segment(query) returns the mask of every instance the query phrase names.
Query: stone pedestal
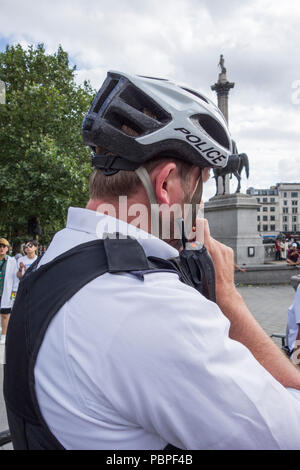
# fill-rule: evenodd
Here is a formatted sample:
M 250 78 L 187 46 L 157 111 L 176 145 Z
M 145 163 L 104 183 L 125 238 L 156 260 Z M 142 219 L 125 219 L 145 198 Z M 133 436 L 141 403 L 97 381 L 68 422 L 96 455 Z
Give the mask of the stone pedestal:
M 290 278 L 290 283 L 295 290 L 296 291 L 298 287 L 298 286 L 300 283 L 300 273 L 299 275 L 295 275 Z
M 257 209 L 259 206 L 255 197 L 243 194 L 228 194 L 213 197 L 204 205 L 204 215 L 207 219 L 209 223 L 211 235 L 217 240 L 232 248 L 235 254 L 235 261 L 239 266 L 264 264 L 264 249 L 261 238 L 257 231 Z

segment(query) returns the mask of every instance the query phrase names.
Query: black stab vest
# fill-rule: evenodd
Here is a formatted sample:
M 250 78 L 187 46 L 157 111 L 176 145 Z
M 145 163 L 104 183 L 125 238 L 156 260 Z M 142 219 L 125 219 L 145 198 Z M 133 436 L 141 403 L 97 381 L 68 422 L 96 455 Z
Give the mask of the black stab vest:
M 130 272 L 142 281 L 144 273 L 155 272 L 174 272 L 179 274 L 181 281 L 195 288 L 211 300 L 215 301 L 215 284 L 213 264 L 205 248 L 198 251 L 183 250 L 178 258 L 169 260 L 153 257 L 146 257 L 144 250 L 136 240 L 129 238 L 106 238 L 85 243 L 75 247 L 38 268 L 40 258 L 33 263 L 21 280 L 9 323 L 6 340 L 6 363 L 4 367 L 4 397 L 14 450 L 65 450 L 62 445 L 51 432 L 40 411 L 35 391 L 34 369 L 38 353 L 48 327 L 52 319 L 63 305 L 79 290 L 89 282 L 107 272 L 112 273 Z M 175 449 L 170 444 L 165 448 L 169 450 Z

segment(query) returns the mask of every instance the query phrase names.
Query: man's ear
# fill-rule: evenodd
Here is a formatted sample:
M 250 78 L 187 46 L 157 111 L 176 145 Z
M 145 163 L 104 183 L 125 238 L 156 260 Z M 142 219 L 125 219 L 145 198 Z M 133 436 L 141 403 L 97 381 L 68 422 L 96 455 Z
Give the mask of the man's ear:
M 158 204 L 168 204 L 169 206 L 171 200 L 170 195 L 170 191 L 174 186 L 176 165 L 173 161 L 162 165 L 158 165 L 153 172 L 153 183 L 155 190 L 157 200 Z

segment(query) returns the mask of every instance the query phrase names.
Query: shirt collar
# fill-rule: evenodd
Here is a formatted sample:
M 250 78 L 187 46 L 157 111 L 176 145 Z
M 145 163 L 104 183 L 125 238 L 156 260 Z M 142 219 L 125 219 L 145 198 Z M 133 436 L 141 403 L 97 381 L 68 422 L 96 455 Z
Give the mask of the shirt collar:
M 66 227 L 69 229 L 85 232 L 93 235 L 97 238 L 102 239 L 105 233 L 115 233 L 117 232 L 137 239 L 143 248 L 147 256 L 154 256 L 166 259 L 177 257 L 179 254 L 177 250 L 162 240 L 134 226 L 123 221 L 102 213 L 81 208 L 69 207 Z

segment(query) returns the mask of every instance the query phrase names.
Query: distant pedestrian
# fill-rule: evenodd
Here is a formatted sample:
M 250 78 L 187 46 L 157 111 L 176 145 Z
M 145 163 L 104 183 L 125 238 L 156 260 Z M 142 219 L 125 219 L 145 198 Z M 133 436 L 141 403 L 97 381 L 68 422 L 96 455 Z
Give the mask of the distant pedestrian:
M 281 246 L 280 239 L 278 236 L 277 239 L 275 241 L 275 261 L 280 261 L 281 259 Z
M 26 255 L 18 259 L 18 267 L 17 276 L 19 280 L 20 280 L 25 273 L 26 271 L 37 258 L 37 254 L 38 246 L 36 240 L 30 240 L 25 243 L 25 247 L 24 250 L 26 254 Z
M 293 243 L 292 246 L 288 252 L 287 261 L 288 264 L 293 266 L 297 266 L 300 265 L 300 254 L 296 243 Z
M 41 256 L 45 253 L 47 248 L 45 247 L 47 246 L 40 245 L 38 251 L 38 255 Z
M 24 256 L 24 253 L 22 249 L 22 243 L 19 241 L 18 241 L 13 244 L 12 256 L 16 259 L 16 261 L 23 256 Z
M 8 255 L 8 253 L 10 246 L 9 242 L 4 238 L 0 238 L 0 302 L 1 324 L 1 333 L 0 344 L 5 344 L 7 327 L 11 310 L 13 298 L 16 292 L 17 286 L 17 277 L 16 279 L 17 264 L 15 258 Z
M 38 214 L 30 219 L 28 222 L 28 233 L 32 238 L 38 242 L 41 235 L 42 231 L 40 223 L 40 215 Z

